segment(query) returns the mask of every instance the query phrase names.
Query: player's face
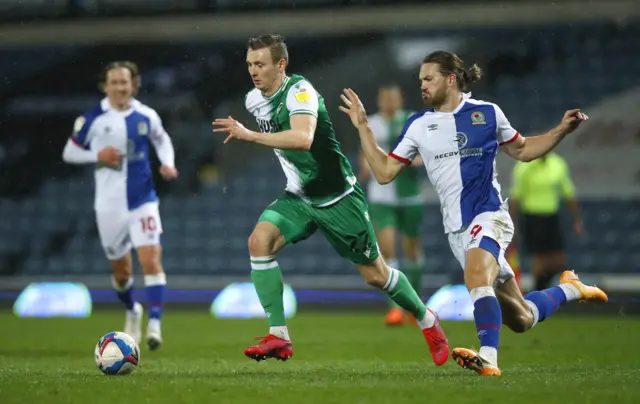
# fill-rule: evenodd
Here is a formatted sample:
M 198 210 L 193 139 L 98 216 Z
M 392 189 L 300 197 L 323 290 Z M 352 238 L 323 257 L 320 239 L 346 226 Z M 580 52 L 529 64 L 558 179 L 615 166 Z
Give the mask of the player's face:
M 421 82 L 421 90 L 424 103 L 429 106 L 435 107 L 441 105 L 445 102 L 447 95 L 447 91 L 450 86 L 451 76 L 444 76 L 441 74 L 439 65 L 435 63 L 426 63 L 421 66 L 419 78 Z
M 388 114 L 393 114 L 402 107 L 403 102 L 402 95 L 400 89 L 396 88 L 383 88 L 379 90 L 377 99 L 378 107 L 379 111 Z
M 249 73 L 256 88 L 265 93 L 275 90 L 274 87 L 279 75 L 284 72 L 284 60 L 274 64 L 269 47 L 255 50 L 249 49 L 247 52 L 247 56 L 246 60 Z
M 126 68 L 115 68 L 108 71 L 104 88 L 106 94 L 113 105 L 126 105 L 132 96 L 134 89 L 130 70 Z

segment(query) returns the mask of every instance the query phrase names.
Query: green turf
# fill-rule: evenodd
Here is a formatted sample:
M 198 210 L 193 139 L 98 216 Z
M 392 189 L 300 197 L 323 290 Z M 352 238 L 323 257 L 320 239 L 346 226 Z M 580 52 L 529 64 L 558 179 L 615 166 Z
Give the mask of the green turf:
M 17 319 L 7 311 L 0 311 L 0 403 L 211 403 L 263 403 L 379 403 L 386 402 L 447 403 L 478 402 L 527 404 L 532 403 L 640 403 L 638 358 L 633 354 L 640 338 L 640 324 L 637 319 L 625 317 L 594 318 L 557 316 L 523 335 L 504 330 L 500 349 L 501 378 L 481 378 L 451 362 L 439 368 L 432 364 L 425 342 L 416 328 L 390 329 L 382 327 L 380 315 L 356 314 L 303 314 L 289 322 L 295 346 L 295 357 L 287 362 L 252 362 L 241 354 L 254 336 L 265 333 L 266 325 L 260 320 L 216 320 L 204 313 L 169 311 L 164 320 L 165 345 L 155 353 L 142 347 L 140 367 L 130 376 L 110 377 L 101 374 L 94 363 L 93 350 L 99 336 L 122 327 L 123 313 L 97 310 L 90 319 Z M 452 346 L 477 346 L 473 323 L 444 323 Z

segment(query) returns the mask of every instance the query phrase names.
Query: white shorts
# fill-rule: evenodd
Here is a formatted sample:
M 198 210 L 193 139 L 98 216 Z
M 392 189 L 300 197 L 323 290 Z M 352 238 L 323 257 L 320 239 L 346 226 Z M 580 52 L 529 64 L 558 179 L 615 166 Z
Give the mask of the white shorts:
M 160 218 L 158 202 L 151 202 L 143 205 L 132 211 L 128 211 L 114 210 L 115 211 L 104 210 L 96 211 L 97 225 L 102 245 L 109 260 L 113 260 L 121 258 L 134 247 L 137 248 L 142 246 L 159 245 L 162 232 L 162 226 Z
M 501 209 L 493 212 L 486 212 L 476 216 L 470 225 L 466 228 L 458 232 L 448 234 L 449 244 L 454 255 L 459 262 L 464 270 L 466 262 L 466 255 L 468 250 L 474 248 L 481 248 L 491 253 L 496 259 L 500 267 L 500 271 L 497 280 L 498 282 L 502 283 L 516 276 L 505 258 L 505 252 L 513 237 L 514 233 L 514 227 L 511 217 L 506 209 Z

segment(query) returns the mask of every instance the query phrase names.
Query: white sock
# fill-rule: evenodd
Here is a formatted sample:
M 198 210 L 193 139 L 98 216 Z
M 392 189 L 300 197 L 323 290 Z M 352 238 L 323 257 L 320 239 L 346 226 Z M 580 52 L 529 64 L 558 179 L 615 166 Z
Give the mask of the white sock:
M 425 316 L 424 315 L 423 319 L 417 321 L 419 326 L 421 329 L 425 329 L 433 327 L 435 323 L 436 318 L 434 314 L 429 310 L 427 308 Z
M 494 365 L 497 366 L 498 361 L 497 359 L 498 353 L 496 348 L 487 346 L 482 346 L 479 351 L 480 356 L 489 361 Z
M 560 284 L 559 286 L 563 291 L 565 295 L 568 302 L 573 301 L 580 299 L 581 295 L 581 294 L 578 288 L 572 284 L 568 283 L 564 283 L 566 284 Z
M 273 327 L 270 327 L 269 332 L 269 333 L 278 337 L 286 340 L 290 340 L 290 337 L 288 331 L 287 326 L 277 326 Z
M 148 324 L 147 328 L 150 330 L 155 331 L 159 331 L 161 328 L 161 320 L 156 318 L 152 318 L 148 320 Z
M 537 306 L 532 302 L 529 300 L 525 300 L 525 301 L 529 306 L 531 310 L 533 317 L 533 322 L 531 326 L 532 329 L 535 325 L 536 325 L 539 320 L 539 310 Z

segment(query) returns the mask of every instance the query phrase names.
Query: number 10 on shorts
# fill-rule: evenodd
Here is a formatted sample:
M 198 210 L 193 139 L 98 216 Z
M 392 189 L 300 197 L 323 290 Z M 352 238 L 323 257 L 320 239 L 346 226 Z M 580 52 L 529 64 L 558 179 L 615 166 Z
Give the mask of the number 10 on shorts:
M 142 233 L 153 232 L 157 230 L 157 224 L 155 218 L 152 216 L 147 216 L 149 217 L 144 217 L 139 219 L 141 224 Z

